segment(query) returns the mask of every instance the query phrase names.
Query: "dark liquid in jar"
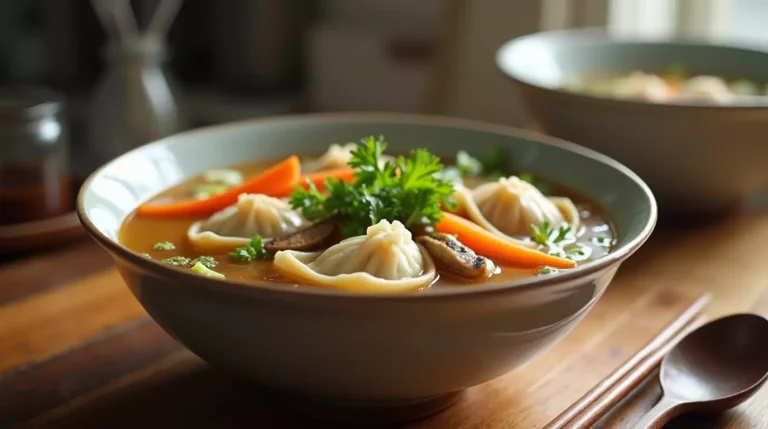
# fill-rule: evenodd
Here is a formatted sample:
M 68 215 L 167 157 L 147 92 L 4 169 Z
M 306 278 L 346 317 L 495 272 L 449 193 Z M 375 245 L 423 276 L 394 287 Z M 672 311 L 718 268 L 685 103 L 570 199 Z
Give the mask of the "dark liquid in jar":
M 8 225 L 40 220 L 64 214 L 72 210 L 71 187 L 70 178 L 55 166 L 42 165 L 0 165 L 0 225 Z

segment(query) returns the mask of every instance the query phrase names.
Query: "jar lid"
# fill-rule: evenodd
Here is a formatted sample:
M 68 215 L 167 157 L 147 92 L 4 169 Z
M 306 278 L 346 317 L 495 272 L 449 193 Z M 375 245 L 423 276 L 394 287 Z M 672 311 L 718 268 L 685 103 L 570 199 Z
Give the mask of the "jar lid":
M 31 120 L 34 120 L 58 114 L 61 110 L 62 106 L 62 98 L 57 92 L 44 88 L 38 87 L 12 86 L 10 87 L 0 87 L 0 125 L 19 125 Z

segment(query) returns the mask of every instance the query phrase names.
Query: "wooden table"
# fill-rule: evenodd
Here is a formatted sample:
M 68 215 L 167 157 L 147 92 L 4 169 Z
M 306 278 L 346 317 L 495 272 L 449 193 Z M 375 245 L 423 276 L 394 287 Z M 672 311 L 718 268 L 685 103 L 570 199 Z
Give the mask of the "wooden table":
M 111 428 L 165 427 L 206 428 L 254 427 L 265 428 L 336 427 L 305 419 L 285 411 L 254 386 L 214 370 L 168 337 L 145 313 L 111 267 L 109 257 L 88 240 L 35 257 L 2 263 L 0 272 L 0 427 Z M 403 426 L 410 428 L 539 428 L 637 350 L 699 294 L 709 290 L 715 296 L 707 311 L 713 317 L 751 309 L 768 316 L 768 214 L 742 213 L 706 226 L 660 231 L 624 267 L 599 303 L 576 329 L 548 352 L 511 374 L 469 390 L 455 406 L 437 416 Z M 719 416 L 681 418 L 668 426 L 674 428 L 768 428 L 768 387 L 738 409 Z M 599 426 L 606 428 L 626 428 L 659 397 L 659 387 L 652 379 Z

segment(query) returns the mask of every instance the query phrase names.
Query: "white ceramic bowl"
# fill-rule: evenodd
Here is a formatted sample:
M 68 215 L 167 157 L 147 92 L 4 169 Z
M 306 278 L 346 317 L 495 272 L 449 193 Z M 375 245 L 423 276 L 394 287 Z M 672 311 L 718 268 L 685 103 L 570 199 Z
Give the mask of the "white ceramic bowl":
M 315 398 L 322 402 L 370 408 L 411 406 L 408 417 L 427 414 L 447 405 L 454 393 L 497 377 L 521 365 L 563 337 L 599 299 L 621 263 L 647 239 L 656 221 L 656 206 L 651 192 L 631 171 L 604 156 L 568 143 L 528 135 L 508 128 L 443 118 L 391 115 L 309 115 L 239 123 L 184 133 L 141 147 L 105 165 L 86 182 L 79 196 L 78 213 L 88 232 L 112 254 L 123 279 L 147 311 L 166 331 L 210 364 L 234 371 L 270 388 Z M 371 134 L 385 134 L 394 152 L 421 146 L 448 157 L 461 148 L 480 153 L 501 145 L 511 150 L 513 167 L 565 182 L 607 208 L 618 228 L 618 250 L 606 257 L 567 272 L 498 286 L 463 286 L 402 295 L 357 295 L 301 286 L 295 288 L 277 284 L 251 285 L 218 281 L 176 270 L 132 252 L 116 242 L 118 228 L 127 215 L 149 197 L 204 170 L 250 160 L 274 159 L 292 154 L 319 154 L 332 142 L 345 142 Z
M 644 40 L 611 37 L 604 30 L 578 29 L 534 34 L 510 41 L 499 49 L 496 60 L 499 68 L 516 82 L 521 89 L 532 121 L 549 134 L 599 151 L 625 164 L 647 181 L 657 197 L 663 213 L 714 213 L 738 204 L 747 195 L 768 184 L 768 97 L 729 106 L 697 103 L 658 104 L 624 99 L 601 98 L 562 89 L 568 77 L 627 73 L 636 70 L 660 72 L 675 64 L 681 64 L 693 72 L 745 78 L 768 83 L 768 51 L 679 41 Z

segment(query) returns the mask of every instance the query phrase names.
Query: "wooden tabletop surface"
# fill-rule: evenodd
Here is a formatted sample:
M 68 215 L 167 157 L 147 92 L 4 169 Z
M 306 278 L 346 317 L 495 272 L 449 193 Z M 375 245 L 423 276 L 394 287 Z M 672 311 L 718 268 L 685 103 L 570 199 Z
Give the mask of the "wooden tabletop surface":
M 304 418 L 285 410 L 255 386 L 213 369 L 172 340 L 151 320 L 122 283 L 107 254 L 87 239 L 34 257 L 0 262 L 0 428 L 25 427 L 76 428 L 119 428 L 156 427 L 215 428 L 248 427 L 271 428 L 338 427 Z M 583 322 L 561 342 L 525 366 L 501 378 L 468 390 L 456 405 L 441 414 L 401 427 L 426 429 L 449 428 L 539 428 L 635 352 L 694 299 L 707 290 L 715 295 L 706 312 L 713 317 L 746 310 L 768 315 L 768 264 L 765 249 L 768 238 L 768 213 L 744 212 L 703 226 L 658 230 L 646 246 L 625 264 L 606 293 Z M 768 387 L 739 408 L 718 416 L 683 417 L 667 426 L 671 428 L 768 428 Z M 598 426 L 602 428 L 627 428 L 660 397 L 657 380 L 651 379 Z

